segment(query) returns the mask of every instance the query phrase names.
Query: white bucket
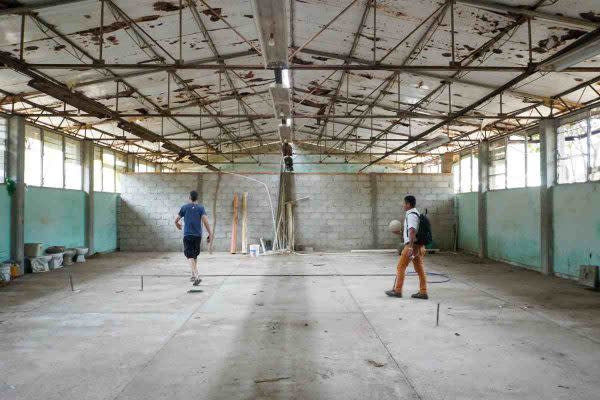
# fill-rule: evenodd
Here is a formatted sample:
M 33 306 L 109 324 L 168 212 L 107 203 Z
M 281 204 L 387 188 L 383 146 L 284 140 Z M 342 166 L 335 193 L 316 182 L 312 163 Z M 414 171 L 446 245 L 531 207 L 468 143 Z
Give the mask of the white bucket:
M 0 265 L 0 281 L 9 282 L 11 278 L 11 263 L 4 263 Z
M 260 245 L 256 244 L 251 244 L 249 247 L 249 253 L 250 257 L 257 257 L 259 254 Z

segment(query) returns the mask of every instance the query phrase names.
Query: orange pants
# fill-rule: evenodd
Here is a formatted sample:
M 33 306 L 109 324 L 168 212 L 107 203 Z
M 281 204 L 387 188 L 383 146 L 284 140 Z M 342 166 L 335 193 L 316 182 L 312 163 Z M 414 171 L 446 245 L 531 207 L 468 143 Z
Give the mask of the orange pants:
M 411 261 L 413 262 L 413 266 L 419 277 L 419 293 L 427 293 L 427 289 L 426 276 L 423 262 L 426 251 L 425 247 L 422 245 L 415 245 L 415 248 L 413 252 L 414 257 L 412 260 L 409 256 L 409 247 L 407 244 L 402 250 L 397 267 L 397 276 L 394 290 L 397 292 L 402 292 L 406 269 Z

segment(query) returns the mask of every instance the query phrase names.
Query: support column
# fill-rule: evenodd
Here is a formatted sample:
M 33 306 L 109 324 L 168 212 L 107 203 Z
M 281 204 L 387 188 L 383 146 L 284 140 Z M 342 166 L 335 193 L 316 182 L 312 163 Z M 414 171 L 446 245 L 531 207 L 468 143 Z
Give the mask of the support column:
M 84 140 L 82 144 L 83 185 L 83 190 L 85 194 L 85 243 L 89 250 L 88 254 L 91 255 L 95 253 L 94 244 L 94 146 L 92 141 L 88 140 Z
M 377 181 L 378 175 L 374 173 L 369 173 L 370 189 L 370 194 L 371 216 L 372 241 L 371 248 L 375 249 L 379 248 L 378 221 L 378 186 Z
M 556 155 L 556 119 L 545 119 L 540 122 L 540 166 L 541 176 L 540 199 L 540 241 L 541 271 L 543 274 L 550 275 L 554 274 L 553 259 L 553 190 L 556 183 L 556 168 L 557 164 Z
M 25 121 L 23 117 L 16 116 L 9 119 L 8 125 L 7 156 L 7 177 L 15 182 L 15 190 L 11 197 L 11 247 L 10 251 L 12 260 L 19 263 L 19 275 L 24 275 L 24 224 L 25 190 L 24 174 L 25 162 Z
M 478 179 L 479 183 L 478 190 L 478 219 L 479 255 L 480 258 L 487 258 L 487 193 L 489 189 L 489 142 L 486 140 L 480 143 L 478 151 Z

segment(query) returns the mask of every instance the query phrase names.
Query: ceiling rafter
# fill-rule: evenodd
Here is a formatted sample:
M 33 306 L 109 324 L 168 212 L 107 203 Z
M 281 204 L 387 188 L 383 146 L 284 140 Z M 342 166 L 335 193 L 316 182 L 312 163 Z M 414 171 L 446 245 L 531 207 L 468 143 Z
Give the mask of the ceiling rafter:
M 527 19 L 522 17 L 513 23 L 508 25 L 500 30 L 495 36 L 473 51 L 458 62 L 458 65 L 469 65 L 474 62 L 489 49 L 493 46 L 511 31 L 518 29 L 518 27 L 527 21 Z M 448 85 L 450 84 L 449 81 L 443 81 L 441 85 L 434 89 L 430 94 L 432 94 L 444 89 Z M 427 96 L 416 104 L 422 106 L 431 96 Z M 543 3 L 544 0 L 538 0 L 538 2 L 530 8 L 534 9 Z M 451 78 L 459 78 L 461 73 L 460 71 L 451 76 Z M 448 118 L 448 128 L 450 122 L 455 120 Z M 450 0 L 447 5 L 453 4 L 454 0 Z M 449 32 L 453 38 L 455 32 Z M 393 123 L 389 128 L 390 129 L 394 127 Z M 363 151 L 369 148 L 367 145 Z M 444 126 L 439 124 L 438 128 Z M 449 102 L 449 107 L 451 107 L 451 102 Z M 455 10 L 451 9 L 451 13 Z M 493 89 L 498 91 L 498 88 Z
M 497 89 L 489 93 L 470 105 L 458 111 L 452 116 L 426 130 L 415 137 L 415 139 L 421 138 L 422 138 L 442 127 L 448 123 L 452 122 L 454 118 L 465 114 L 470 111 L 474 110 L 487 101 L 494 98 L 502 93 L 506 89 L 511 87 L 523 81 L 532 75 L 538 72 L 537 67 L 533 66 L 529 71 L 515 77 Z M 388 155 L 392 155 L 396 151 L 406 148 L 414 140 L 412 139 L 390 151 Z M 378 158 L 360 170 L 361 171 L 386 157 L 387 156 L 378 157 Z M 600 27 L 591 33 L 600 36 Z M 571 45 L 571 47 L 576 47 L 581 38 Z M 538 66 L 546 62 L 544 61 L 537 63 Z
M 178 60 L 168 52 L 150 35 L 136 22 L 111 0 L 102 0 L 109 4 L 110 8 L 114 11 L 131 26 L 134 33 L 139 39 L 145 43 L 144 47 L 138 46 L 143 50 L 147 49 L 153 53 L 157 59 L 164 58 L 154 50 L 151 44 L 149 44 L 143 36 L 146 36 L 154 43 L 170 58 L 175 62 Z M 191 89 L 188 83 L 175 72 L 168 70 L 167 73 L 173 77 L 178 85 L 186 91 L 189 95 L 202 102 L 202 99 L 195 90 Z M 218 117 L 212 117 L 216 122 L 221 125 L 221 129 L 227 134 L 233 138 L 236 136 L 228 129 L 222 126 L 222 123 Z M 181 126 L 192 135 L 196 136 L 196 133 L 178 121 L 177 124 Z M 201 107 L 205 109 L 209 113 L 211 113 L 209 105 L 201 103 Z M 243 146 L 239 148 L 243 150 Z M 216 148 L 215 152 L 219 152 Z
M 96 65 L 103 65 L 102 60 L 99 60 L 63 33 L 56 27 L 54 25 L 50 24 L 38 15 L 34 13 L 31 17 L 63 40 L 82 55 L 88 58 Z M 118 82 L 122 83 L 131 89 L 142 98 L 136 98 L 140 103 L 142 105 L 150 104 L 154 109 L 164 114 L 164 110 L 158 105 L 145 96 L 135 87 L 109 68 L 105 68 L 98 71 L 104 71 Z M 193 131 L 176 119 L 172 118 L 175 123 L 180 126 L 188 132 L 193 134 Z M 205 144 L 213 151 L 218 152 L 217 148 L 213 148 L 207 143 Z
M 435 16 L 432 21 L 412 47 L 408 54 L 404 58 L 401 64 L 403 66 L 407 65 L 415 59 L 413 56 L 428 42 L 431 32 L 435 30 L 440 23 L 450 2 L 446 2 L 443 6 L 435 10 L 425 19 L 428 20 L 434 16 Z M 408 112 L 418 108 L 424 102 L 436 92 L 436 89 L 427 95 L 413 106 L 409 107 Z M 396 72 L 387 77 L 388 83 L 386 88 L 390 86 L 396 76 L 399 84 L 401 83 L 399 72 Z M 383 89 L 369 107 L 363 114 L 364 114 L 373 109 L 378 99 L 384 91 Z M 394 126 L 400 123 L 401 119 L 392 124 L 385 130 L 389 132 Z M 371 138 L 374 143 L 378 137 L 382 137 L 385 133 L 381 134 Z M 407 35 L 409 36 L 418 31 L 414 30 Z M 347 135 L 353 134 L 354 130 L 351 130 Z M 367 149 L 366 145 L 363 151 Z M 387 54 L 383 56 L 387 58 Z M 400 108 L 400 104 L 398 104 L 398 108 Z M 359 123 L 363 122 L 359 119 Z

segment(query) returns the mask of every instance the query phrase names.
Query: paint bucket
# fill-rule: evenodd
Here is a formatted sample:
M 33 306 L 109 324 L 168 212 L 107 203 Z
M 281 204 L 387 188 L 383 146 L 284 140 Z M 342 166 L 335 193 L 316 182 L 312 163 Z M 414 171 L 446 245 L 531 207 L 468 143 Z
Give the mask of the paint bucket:
M 11 276 L 11 271 L 12 263 L 10 262 L 5 262 L 0 265 L 0 281 L 6 282 L 10 282 Z
M 38 257 L 42 255 L 42 243 L 25 243 L 24 246 L 24 256 L 27 257 Z
M 257 257 L 259 254 L 260 245 L 256 244 L 251 244 L 249 247 L 249 253 L 250 257 Z

